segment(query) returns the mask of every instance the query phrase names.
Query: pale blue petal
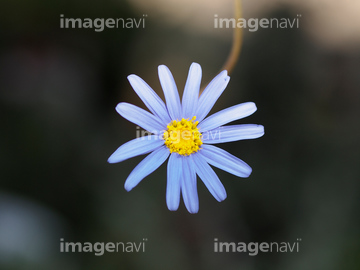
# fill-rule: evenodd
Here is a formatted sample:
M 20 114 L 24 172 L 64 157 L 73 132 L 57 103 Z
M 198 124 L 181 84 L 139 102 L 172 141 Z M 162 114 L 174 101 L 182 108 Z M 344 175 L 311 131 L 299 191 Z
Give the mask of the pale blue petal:
M 193 163 L 192 157 L 190 156 L 182 156 L 183 174 L 181 181 L 181 189 L 183 197 L 184 202 L 187 209 L 190 213 L 197 213 L 199 209 L 199 202 L 197 190 L 196 176 L 195 169 Z
M 158 73 L 160 81 L 164 94 L 166 101 L 167 108 L 170 116 L 172 120 L 181 120 L 181 107 L 179 95 L 174 79 L 169 69 L 164 65 L 160 65 L 158 68 Z
M 183 178 L 182 171 L 182 157 L 178 154 L 173 152 L 170 156 L 167 167 L 167 177 L 166 200 L 169 211 L 175 211 L 178 209 L 180 201 L 180 183 L 182 176 Z
M 196 172 L 202 180 L 205 185 L 216 200 L 220 202 L 224 200 L 225 200 L 226 196 L 227 196 L 226 191 L 223 185 L 218 177 L 214 171 L 201 155 L 198 154 L 200 153 L 196 153 L 192 155 L 194 160 L 194 164 L 196 169 Z
M 233 121 L 244 118 L 254 113 L 257 109 L 255 103 L 251 102 L 245 102 L 247 103 L 242 103 L 228 108 L 220 111 L 210 116 L 203 121 L 198 125 L 201 131 L 202 132 L 214 129 Z
M 130 83 L 134 90 L 140 98 L 152 113 L 160 119 L 161 119 L 163 123 L 167 125 L 171 120 L 169 116 L 168 112 L 164 103 L 161 99 L 155 92 L 146 82 L 136 75 L 130 75 L 127 77 Z
M 122 102 L 124 103 L 119 103 L 116 107 L 116 111 L 123 117 L 131 122 L 132 122 L 148 131 L 149 131 L 155 134 L 159 134 L 166 129 L 166 125 L 162 123 L 160 119 L 157 117 L 146 111 L 134 105 L 128 103 Z
M 243 161 L 224 150 L 215 146 L 203 144 L 201 149 L 198 153 L 203 156 L 208 163 L 218 168 L 240 177 L 245 177 L 243 178 L 249 177 L 252 171 L 251 167 Z
M 149 135 L 151 136 L 146 136 L 134 139 L 130 141 L 129 141 L 121 146 L 109 157 L 108 162 L 111 163 L 117 163 L 136 156 L 146 154 L 158 148 L 163 145 L 164 145 L 164 140 L 162 139 L 157 135 Z
M 211 144 L 230 142 L 235 141 L 249 139 L 253 139 L 258 138 L 264 135 L 264 128 L 262 125 L 250 124 L 243 124 L 241 125 L 221 126 L 221 127 L 208 131 L 202 133 L 202 140 L 204 143 Z
M 182 106 L 183 118 L 188 119 L 186 118 L 192 119 L 192 117 L 196 115 L 195 114 L 197 107 L 199 97 L 199 93 L 202 74 L 201 66 L 200 65 L 196 63 L 192 63 L 190 67 L 189 72 L 184 90 L 182 101 Z
M 134 169 L 130 174 L 125 182 L 124 188 L 128 191 L 129 191 L 135 187 L 140 181 L 153 172 L 159 167 L 163 164 L 170 154 L 169 149 L 165 146 L 163 146 L 154 151 L 141 161 Z
M 199 99 L 198 108 L 196 113 L 197 121 L 201 122 L 207 115 L 210 111 L 214 105 L 217 100 L 223 92 L 225 89 L 231 77 L 227 76 L 227 72 L 228 71 L 224 70 L 213 79 L 205 89 L 201 95 Z

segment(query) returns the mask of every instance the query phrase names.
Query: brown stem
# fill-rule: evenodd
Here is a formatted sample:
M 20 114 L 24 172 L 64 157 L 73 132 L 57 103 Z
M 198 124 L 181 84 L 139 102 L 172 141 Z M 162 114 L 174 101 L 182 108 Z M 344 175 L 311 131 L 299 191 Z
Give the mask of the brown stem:
M 238 27 L 234 27 L 233 38 L 233 42 L 231 51 L 226 61 L 221 70 L 227 70 L 229 75 L 232 72 L 236 64 L 240 54 L 242 43 L 243 38 L 242 37 L 243 33 L 242 32 L 242 28 Z M 241 19 L 242 11 L 241 4 L 241 0 L 236 0 L 234 1 L 235 5 L 235 19 L 237 23 L 240 17 Z
M 224 65 L 223 66 L 220 71 L 225 70 L 227 70 L 229 76 L 231 74 L 238 60 L 240 53 L 242 45 L 243 37 L 243 33 L 242 28 L 238 27 L 235 25 L 233 33 L 233 39 L 232 48 L 228 57 Z M 234 0 L 234 5 L 235 19 L 236 23 L 241 18 L 242 14 L 241 0 Z M 202 93 L 205 88 L 205 86 L 203 86 L 200 91 L 200 95 Z

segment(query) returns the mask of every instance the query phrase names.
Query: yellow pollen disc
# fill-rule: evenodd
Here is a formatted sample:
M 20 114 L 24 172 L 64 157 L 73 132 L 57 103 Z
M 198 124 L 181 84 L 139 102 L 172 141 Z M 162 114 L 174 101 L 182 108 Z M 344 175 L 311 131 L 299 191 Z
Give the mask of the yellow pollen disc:
M 163 139 L 165 140 L 165 144 L 169 149 L 171 153 L 175 152 L 181 155 L 187 156 L 200 150 L 200 146 L 203 144 L 201 139 L 201 135 L 202 135 L 197 127 L 198 121 L 195 122 L 196 117 L 194 116 L 191 120 L 185 119 L 183 117 L 181 121 L 173 120 L 167 125 L 167 129 L 164 133 Z

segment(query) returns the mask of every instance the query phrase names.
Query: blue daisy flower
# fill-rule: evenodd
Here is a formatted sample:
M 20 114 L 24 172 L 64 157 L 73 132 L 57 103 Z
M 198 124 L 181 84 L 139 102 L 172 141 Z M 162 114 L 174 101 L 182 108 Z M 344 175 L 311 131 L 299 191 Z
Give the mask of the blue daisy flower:
M 179 207 L 181 192 L 187 210 L 191 213 L 197 213 L 199 209 L 199 202 L 197 190 L 197 174 L 217 201 L 223 201 L 227 195 L 223 185 L 210 165 L 214 166 L 237 176 L 242 177 L 248 177 L 252 170 L 250 166 L 240 159 L 213 144 L 261 137 L 264 133 L 263 125 L 248 124 L 223 126 L 228 123 L 248 116 L 254 113 L 257 108 L 253 102 L 247 102 L 230 107 L 205 118 L 229 82 L 230 78 L 225 69 L 212 80 L 199 97 L 199 93 L 202 74 L 201 66 L 194 62 L 190 68 L 181 103 L 174 79 L 169 69 L 164 64 L 158 67 L 159 77 L 166 101 L 166 105 L 148 84 L 136 75 L 129 75 L 128 79 L 134 90 L 150 111 L 149 112 L 131 104 L 123 102 L 116 105 L 116 110 L 121 116 L 148 131 L 150 135 L 134 139 L 120 146 L 108 159 L 108 163 L 117 163 L 136 156 L 151 153 L 135 167 L 126 180 L 125 189 L 130 192 L 140 181 L 153 172 L 169 158 L 167 169 L 166 201 L 169 210 L 174 211 Z

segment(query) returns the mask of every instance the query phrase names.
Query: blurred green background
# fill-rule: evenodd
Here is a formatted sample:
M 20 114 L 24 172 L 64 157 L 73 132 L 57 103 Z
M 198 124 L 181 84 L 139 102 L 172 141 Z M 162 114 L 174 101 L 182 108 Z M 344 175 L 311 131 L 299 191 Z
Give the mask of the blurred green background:
M 219 145 L 248 163 L 254 170 L 249 179 L 241 179 L 215 168 L 227 191 L 228 198 L 219 204 L 198 180 L 200 211 L 195 215 L 188 214 L 182 202 L 177 212 L 168 211 L 165 200 L 166 172 L 165 165 L 142 181 L 135 189 L 128 193 L 123 187 L 126 177 L 143 157 L 137 157 L 111 166 L 106 159 L 122 144 L 136 136 L 136 127 L 118 115 L 114 109 L 117 103 L 124 101 L 146 108 L 126 80 L 129 74 L 138 74 L 163 98 L 156 67 L 163 63 L 171 69 L 181 94 L 190 64 L 195 61 L 203 67 L 203 85 L 211 80 L 219 71 L 231 48 L 231 29 L 213 29 L 214 14 L 224 17 L 232 17 L 232 1 L 130 1 L 71 1 L 2 1 L 0 18 L 0 269 L 242 269 L 247 270 L 286 269 L 360 269 L 360 166 L 360 124 L 360 61 L 359 22 L 351 12 L 359 6 L 355 1 L 345 1 L 337 7 L 334 0 L 313 6 L 309 1 L 244 1 L 244 16 L 262 18 L 294 18 L 302 13 L 300 29 L 260 29 L 255 32 L 244 31 L 244 41 L 241 56 L 226 90 L 215 106 L 212 112 L 243 102 L 254 101 L 258 108 L 257 113 L 237 123 L 256 123 L 266 126 L 263 138 Z M 244 253 L 213 253 L 214 238 L 229 242 L 294 242 L 301 237 L 300 253 L 259 253 L 256 257 Z M 60 237 L 69 242 L 139 242 L 147 238 L 146 251 L 139 253 L 105 253 L 102 257 L 90 253 L 60 253 Z M 90 29 L 60 29 L 60 13 L 67 18 L 142 18 L 147 15 L 145 29 L 105 29 L 101 33 Z

